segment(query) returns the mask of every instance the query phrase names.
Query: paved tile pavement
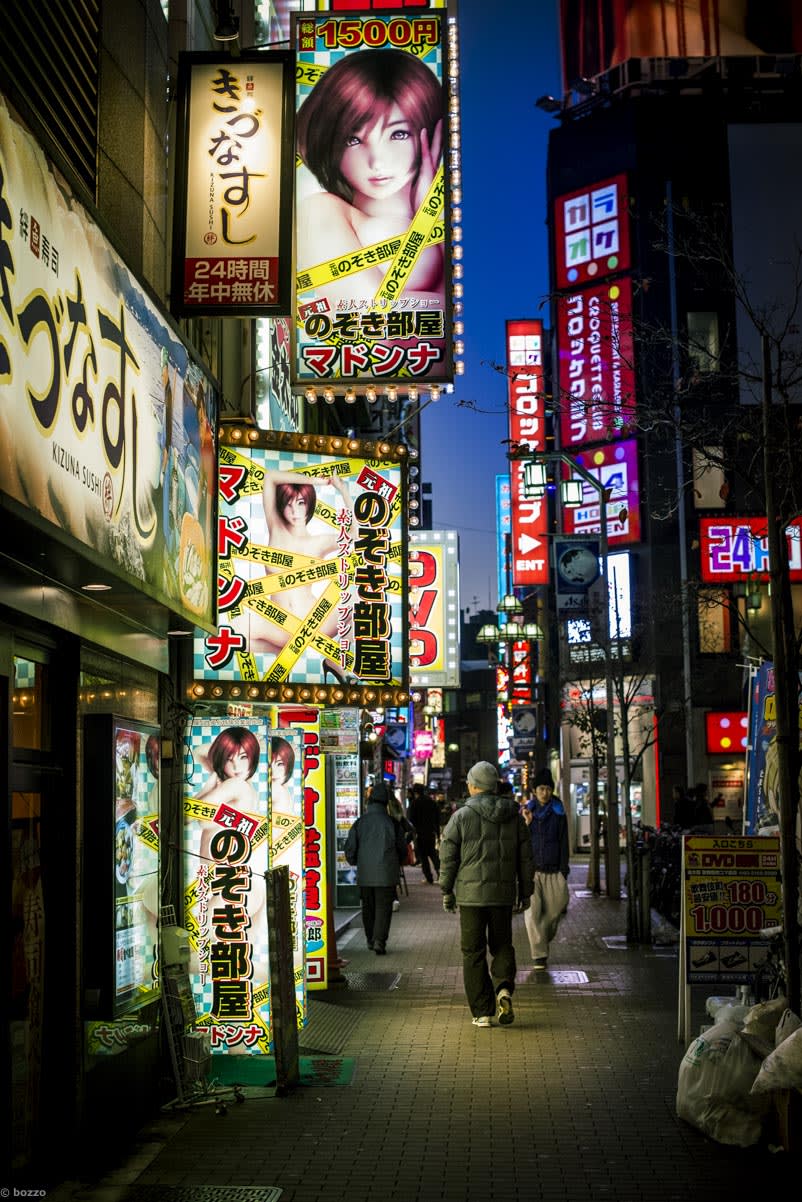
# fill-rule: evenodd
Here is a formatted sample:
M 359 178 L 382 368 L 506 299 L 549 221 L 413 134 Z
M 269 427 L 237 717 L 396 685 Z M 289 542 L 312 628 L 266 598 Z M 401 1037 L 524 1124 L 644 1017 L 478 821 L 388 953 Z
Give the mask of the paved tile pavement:
M 339 934 L 338 946 L 351 986 L 322 994 L 324 1002 L 358 1012 L 341 1053 L 357 1060 L 353 1083 L 339 1087 L 302 1086 L 281 1099 L 266 1089 L 247 1089 L 245 1102 L 219 1117 L 210 1106 L 160 1120 L 141 1134 L 138 1149 L 116 1172 L 94 1183 L 68 1183 L 50 1196 L 51 1202 L 135 1202 L 126 1186 L 276 1186 L 284 1202 L 497 1202 L 728 1202 L 757 1197 L 789 1167 L 798 1175 L 798 1163 L 763 1146 L 746 1150 L 713 1142 L 675 1117 L 677 1071 L 684 1049 L 676 1039 L 677 945 L 628 946 L 623 938 L 626 903 L 590 895 L 584 887 L 585 868 L 579 863 L 571 876 L 571 905 L 554 944 L 547 974 L 533 972 L 521 917 L 514 919 L 518 970 L 514 1025 L 486 1030 L 473 1028 L 462 990 L 458 918 L 442 912 L 439 889 L 425 885 L 417 869 L 408 870 L 409 894 L 393 918 L 387 957 L 378 958 L 366 948 L 358 918 Z M 694 1033 L 705 1020 L 706 990 L 693 990 Z

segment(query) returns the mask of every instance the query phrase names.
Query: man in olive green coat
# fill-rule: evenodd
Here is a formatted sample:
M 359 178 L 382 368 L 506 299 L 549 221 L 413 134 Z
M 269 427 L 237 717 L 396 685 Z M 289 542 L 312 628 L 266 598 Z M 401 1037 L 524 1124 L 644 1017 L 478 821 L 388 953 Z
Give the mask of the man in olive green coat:
M 475 1027 L 491 1027 L 494 1014 L 503 1026 L 514 1020 L 512 997 L 515 986 L 516 964 L 512 936 L 512 908 L 528 909 L 533 886 L 533 872 L 528 831 L 512 796 L 497 796 L 498 774 L 493 764 L 483 760 L 472 767 L 467 776 L 469 800 L 453 814 L 441 836 L 439 882 L 446 912 L 460 911 L 464 987 Z M 487 960 L 488 950 L 491 958 L 489 971 Z

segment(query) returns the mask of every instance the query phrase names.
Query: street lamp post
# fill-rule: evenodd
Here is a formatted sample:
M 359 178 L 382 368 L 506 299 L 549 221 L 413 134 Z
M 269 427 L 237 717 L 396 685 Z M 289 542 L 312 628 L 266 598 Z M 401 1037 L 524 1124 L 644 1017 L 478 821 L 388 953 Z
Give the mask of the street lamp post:
M 547 463 L 565 463 L 572 472 L 598 494 L 600 507 L 600 550 L 604 583 L 603 596 L 603 634 L 605 665 L 606 704 L 607 818 L 607 895 L 614 898 L 620 897 L 620 879 L 619 824 L 615 740 L 614 695 L 610 617 L 610 592 L 607 517 L 607 491 L 601 481 L 583 466 L 564 452 L 529 452 L 524 453 L 524 494 L 528 496 L 544 495 L 546 486 L 545 471 Z M 581 496 L 573 499 L 576 504 L 581 501 Z

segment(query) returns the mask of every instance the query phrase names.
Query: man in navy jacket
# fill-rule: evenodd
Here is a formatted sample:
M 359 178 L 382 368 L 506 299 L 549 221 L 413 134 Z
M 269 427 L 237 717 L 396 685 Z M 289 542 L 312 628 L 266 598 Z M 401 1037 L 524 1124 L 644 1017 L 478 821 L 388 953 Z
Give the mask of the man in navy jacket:
M 531 850 L 534 867 L 534 886 L 531 905 L 524 915 L 525 924 L 535 969 L 542 971 L 547 968 L 549 946 L 556 934 L 559 923 L 568 906 L 569 845 L 567 816 L 560 799 L 554 796 L 554 781 L 550 772 L 544 769 L 534 777 L 535 800 L 527 802 L 524 811 L 524 818 L 529 827 Z

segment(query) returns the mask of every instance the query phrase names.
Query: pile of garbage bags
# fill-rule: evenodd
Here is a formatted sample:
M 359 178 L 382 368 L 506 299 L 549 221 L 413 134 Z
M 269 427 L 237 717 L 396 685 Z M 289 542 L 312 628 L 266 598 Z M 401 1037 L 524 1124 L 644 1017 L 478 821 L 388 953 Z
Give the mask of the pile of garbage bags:
M 714 1023 L 690 1044 L 680 1064 L 676 1104 L 678 1116 L 717 1142 L 745 1147 L 758 1143 L 763 1136 L 767 1121 L 774 1114 L 778 1091 L 802 1089 L 802 1020 L 788 1008 L 786 999 L 780 998 L 747 1007 L 730 998 L 709 998 L 706 1009 Z

